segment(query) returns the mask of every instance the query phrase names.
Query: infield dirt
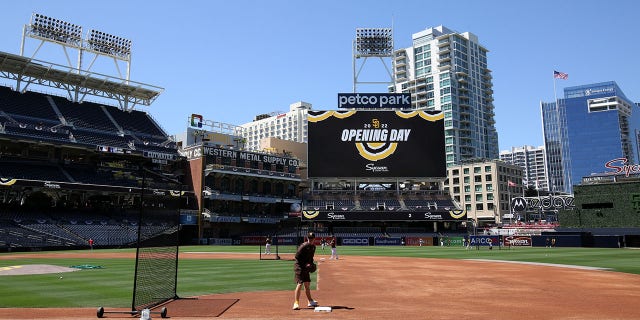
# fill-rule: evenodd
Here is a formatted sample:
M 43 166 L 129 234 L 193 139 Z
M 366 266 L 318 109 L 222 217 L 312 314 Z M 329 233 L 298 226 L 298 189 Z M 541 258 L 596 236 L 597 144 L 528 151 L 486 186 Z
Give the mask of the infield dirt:
M 637 304 L 640 299 L 640 275 L 562 267 L 482 261 L 413 258 L 344 256 L 339 260 L 320 260 L 318 266 L 318 288 L 313 294 L 322 306 L 332 306 L 332 313 L 318 313 L 311 309 L 291 310 L 293 299 L 293 282 L 291 291 L 250 292 L 210 295 L 202 299 L 237 300 L 217 318 L 226 319 L 488 319 L 640 319 L 640 313 Z M 96 308 L 64 308 L 30 309 L 0 308 L 0 319 L 36 319 L 63 320 L 96 318 Z M 176 320 L 209 319 L 213 316 L 199 317 L 189 316 L 189 303 L 167 306 L 169 319 Z M 180 259 L 256 259 L 255 255 L 197 253 L 181 255 Z M 104 253 L 103 258 L 135 257 L 127 254 Z M 74 257 L 72 253 L 53 253 L 50 257 Z M 132 316 L 111 314 L 104 318 L 132 318 Z M 21 255 L 3 255 L 0 259 L 7 260 Z

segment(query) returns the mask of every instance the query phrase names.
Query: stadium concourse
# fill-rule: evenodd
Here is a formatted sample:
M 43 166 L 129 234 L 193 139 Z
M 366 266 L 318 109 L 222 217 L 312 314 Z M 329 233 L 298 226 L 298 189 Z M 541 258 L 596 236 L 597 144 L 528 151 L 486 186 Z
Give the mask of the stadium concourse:
M 319 255 L 318 283 L 313 295 L 322 305 L 332 307 L 331 314 L 317 313 L 312 309 L 291 310 L 292 290 L 260 292 L 240 292 L 202 296 L 197 299 L 181 299 L 167 304 L 167 316 L 174 320 L 207 319 L 312 319 L 558 319 L 619 319 L 638 319 L 637 302 L 640 297 L 640 279 L 638 275 L 560 265 L 541 265 L 479 260 L 457 260 L 418 258 L 343 256 L 339 260 L 328 260 Z M 0 319 L 38 319 L 61 320 L 96 319 L 96 308 L 0 308 Z M 193 253 L 188 255 L 188 259 L 256 259 L 255 254 Z M 124 256 L 119 253 L 102 253 L 98 251 L 91 254 L 114 258 L 132 258 L 131 254 Z M 131 315 L 105 314 L 105 319 L 132 319 Z M 0 255 L 0 260 L 5 261 L 26 256 L 23 254 Z M 48 258 L 47 253 L 28 254 L 31 259 Z M 63 253 L 73 258 L 85 253 Z M 153 319 L 160 319 L 160 315 L 153 315 Z

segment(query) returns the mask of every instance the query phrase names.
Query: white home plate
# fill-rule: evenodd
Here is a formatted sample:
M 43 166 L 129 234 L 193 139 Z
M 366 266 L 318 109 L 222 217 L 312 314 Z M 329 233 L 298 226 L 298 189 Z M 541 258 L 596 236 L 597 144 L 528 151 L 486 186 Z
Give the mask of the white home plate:
M 319 307 L 315 307 L 314 312 L 331 312 L 332 310 L 333 309 L 329 306 L 317 306 Z

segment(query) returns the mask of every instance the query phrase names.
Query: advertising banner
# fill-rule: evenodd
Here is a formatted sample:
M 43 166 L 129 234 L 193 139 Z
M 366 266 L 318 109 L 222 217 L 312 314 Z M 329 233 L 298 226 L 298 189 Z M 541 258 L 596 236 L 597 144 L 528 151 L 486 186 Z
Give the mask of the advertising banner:
M 308 177 L 446 177 L 446 165 L 444 147 L 444 114 L 438 111 L 316 111 L 309 110 L 308 115 Z
M 196 215 L 188 214 L 180 214 L 180 224 L 183 225 L 197 225 L 197 213 Z
M 421 246 L 419 245 L 426 246 L 433 246 L 434 244 L 433 237 L 407 237 L 405 238 L 406 242 L 405 246 Z M 420 240 L 422 240 L 422 244 L 421 245 Z
M 245 245 L 261 245 L 265 243 L 266 239 L 266 237 L 262 236 L 245 236 L 243 237 L 242 238 L 242 244 Z
M 322 221 L 466 221 L 466 211 L 453 208 L 439 208 L 438 210 L 426 211 L 349 211 L 343 211 L 337 212 L 331 211 L 309 210 L 304 210 L 301 217 L 303 221 L 307 220 Z
M 444 238 L 444 245 L 447 246 L 464 246 L 464 237 L 448 237 L 448 236 Z M 496 242 L 494 242 L 494 245 L 496 245 Z
M 504 244 L 504 246 L 532 246 L 532 240 L 530 236 L 506 236 L 503 238 Z
M 493 246 L 498 246 L 499 244 L 499 236 L 480 235 L 476 235 L 476 236 L 473 235 L 469 237 L 471 247 L 472 246 L 489 246 L 490 241 Z
M 399 237 L 376 237 L 374 240 L 374 244 L 377 246 L 398 246 L 402 245 L 402 239 Z
M 369 243 L 369 238 L 367 237 L 342 237 L 341 240 L 341 245 L 349 246 L 367 246 L 371 243 Z

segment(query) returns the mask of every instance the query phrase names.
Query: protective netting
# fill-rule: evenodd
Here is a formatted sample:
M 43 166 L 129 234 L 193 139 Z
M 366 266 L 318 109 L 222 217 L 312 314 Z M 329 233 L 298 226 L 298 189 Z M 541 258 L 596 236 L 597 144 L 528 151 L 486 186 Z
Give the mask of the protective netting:
M 178 223 L 179 219 L 177 212 L 172 215 L 143 214 L 139 230 L 139 244 L 137 252 L 133 302 L 132 308 L 138 310 L 150 308 L 171 299 L 176 298 L 178 246 L 179 237 L 178 233 L 179 227 Z

